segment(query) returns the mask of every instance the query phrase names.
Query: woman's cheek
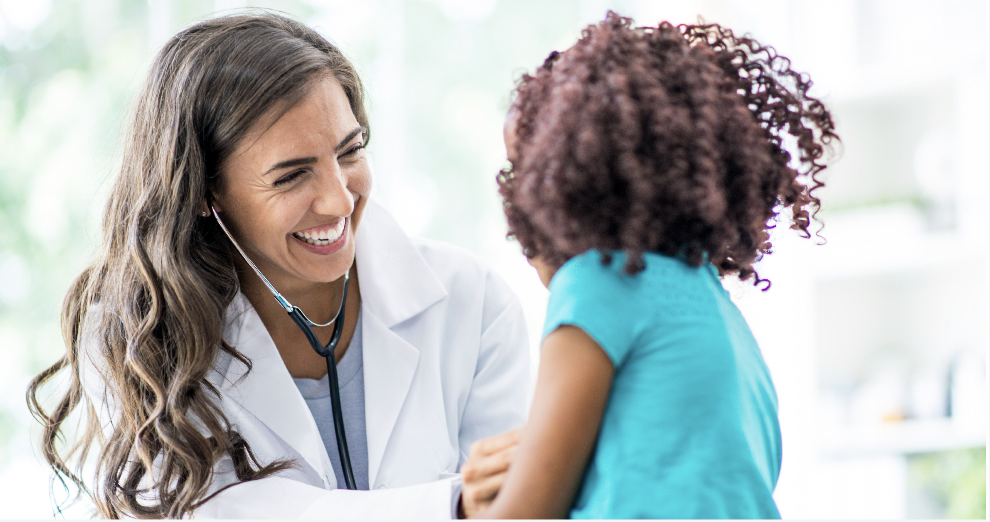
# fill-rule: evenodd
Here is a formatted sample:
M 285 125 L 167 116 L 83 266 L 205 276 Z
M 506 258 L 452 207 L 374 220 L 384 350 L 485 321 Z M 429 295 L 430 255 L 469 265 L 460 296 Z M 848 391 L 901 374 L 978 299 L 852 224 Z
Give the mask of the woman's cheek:
M 355 203 L 354 211 L 350 218 L 350 225 L 352 234 L 356 234 L 368 200 L 367 196 L 359 196 Z
M 369 197 L 372 187 L 372 177 L 365 159 L 361 161 L 362 165 L 351 179 L 351 183 L 349 183 L 349 189 L 363 199 Z
M 352 230 L 356 232 L 363 210 L 366 205 L 372 189 L 372 177 L 365 164 L 365 168 L 356 176 L 352 177 L 348 187 L 354 198 L 354 211 L 351 218 Z
M 259 216 L 262 220 L 267 220 L 271 225 L 277 226 L 279 235 L 286 235 L 290 234 L 298 228 L 309 207 L 309 202 L 303 193 L 285 194 L 279 196 L 276 202 L 263 217 Z

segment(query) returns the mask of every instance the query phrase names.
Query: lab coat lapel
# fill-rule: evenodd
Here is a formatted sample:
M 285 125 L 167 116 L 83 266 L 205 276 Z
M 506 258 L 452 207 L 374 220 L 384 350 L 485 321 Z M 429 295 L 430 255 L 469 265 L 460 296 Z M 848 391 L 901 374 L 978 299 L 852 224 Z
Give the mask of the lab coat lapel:
M 363 318 L 365 390 L 366 424 L 369 464 L 369 484 L 374 487 L 388 442 L 409 390 L 415 374 L 420 355 L 420 351 L 386 327 L 377 317 L 370 313 Z
M 356 239 L 356 259 L 361 288 L 363 319 L 366 425 L 368 441 L 369 483 L 374 487 L 389 440 L 413 382 L 421 351 L 391 329 L 398 324 L 419 314 L 446 296 L 446 292 L 429 266 L 395 220 L 373 200 L 369 200 Z
M 226 340 L 253 363 L 250 371 L 241 363 L 235 360 L 229 366 L 222 390 L 226 400 L 234 400 L 256 417 L 286 443 L 299 453 L 310 466 L 328 481 L 329 460 L 317 427 L 305 402 L 294 383 L 262 321 L 244 295 L 239 293 L 228 309 L 229 316 Z

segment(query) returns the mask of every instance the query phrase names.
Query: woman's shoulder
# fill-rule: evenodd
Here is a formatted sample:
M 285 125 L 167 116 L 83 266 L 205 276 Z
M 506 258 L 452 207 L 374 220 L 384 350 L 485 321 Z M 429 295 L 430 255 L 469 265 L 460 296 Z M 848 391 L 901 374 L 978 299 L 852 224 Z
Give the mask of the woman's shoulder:
M 462 247 L 441 241 L 424 238 L 411 238 L 412 242 L 450 297 L 460 302 L 466 299 L 480 302 L 487 308 L 503 308 L 518 300 L 515 294 L 503 277 L 482 257 Z
M 504 279 L 481 257 L 461 247 L 434 240 L 409 236 L 385 208 L 373 201 L 369 201 L 357 240 L 357 262 L 365 306 L 388 324 L 396 324 L 432 307 L 442 300 L 447 304 L 429 314 L 430 318 L 443 309 L 451 317 L 479 317 L 482 325 L 488 324 L 507 310 L 520 307 L 519 300 Z
M 493 271 L 489 263 L 478 255 L 462 247 L 442 241 L 419 237 L 410 237 L 411 242 L 419 253 L 438 277 L 445 278 L 463 278 L 476 279 L 480 277 L 485 277 Z
M 514 294 L 504 280 L 486 260 L 465 248 L 441 241 L 408 235 L 389 212 L 374 200 L 368 202 L 365 218 L 366 223 L 362 223 L 363 235 L 358 245 L 359 269 L 367 267 L 376 277 L 389 279 L 391 284 L 405 285 L 406 281 L 400 281 L 397 275 L 402 273 L 402 279 L 434 279 L 448 296 L 464 298 L 472 297 L 488 299 L 492 297 L 514 298 Z M 362 254 L 368 257 L 361 260 Z

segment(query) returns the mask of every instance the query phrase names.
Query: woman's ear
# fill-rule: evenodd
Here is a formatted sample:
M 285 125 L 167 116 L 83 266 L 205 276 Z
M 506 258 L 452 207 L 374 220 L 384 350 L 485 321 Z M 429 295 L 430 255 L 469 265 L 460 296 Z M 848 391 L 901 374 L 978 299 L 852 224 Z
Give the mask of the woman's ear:
M 202 205 L 202 210 L 207 212 L 208 215 L 211 211 L 211 207 L 218 213 L 222 212 L 222 206 L 218 198 L 213 195 L 214 194 L 209 194 L 208 197 L 203 200 Z

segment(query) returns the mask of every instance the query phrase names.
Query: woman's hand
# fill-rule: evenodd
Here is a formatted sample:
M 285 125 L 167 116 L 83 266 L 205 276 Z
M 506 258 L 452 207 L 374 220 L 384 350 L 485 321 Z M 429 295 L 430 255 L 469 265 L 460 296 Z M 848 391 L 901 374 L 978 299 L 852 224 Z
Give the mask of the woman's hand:
M 521 428 L 498 435 L 483 439 L 472 444 L 469 459 L 462 467 L 463 485 L 458 513 L 460 518 L 471 518 L 490 505 L 501 487 L 516 449 Z

